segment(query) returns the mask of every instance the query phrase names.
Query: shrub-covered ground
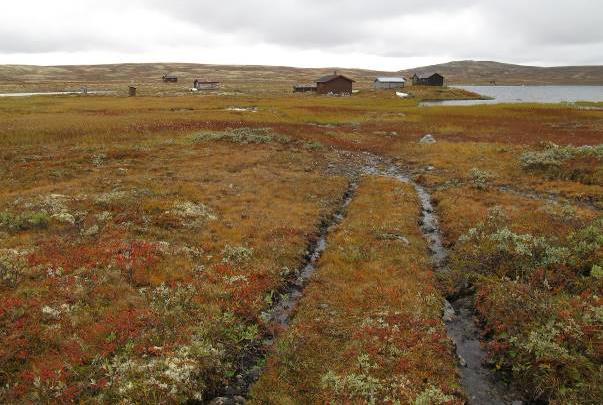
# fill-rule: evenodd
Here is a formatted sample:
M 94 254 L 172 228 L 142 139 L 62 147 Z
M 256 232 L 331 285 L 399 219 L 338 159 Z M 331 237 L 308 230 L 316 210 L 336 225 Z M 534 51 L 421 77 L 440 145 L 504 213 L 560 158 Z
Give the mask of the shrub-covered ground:
M 473 292 L 492 366 L 517 383 L 529 397 L 559 402 L 597 403 L 601 396 L 601 208 L 603 204 L 600 146 L 603 133 L 603 112 L 597 107 L 587 109 L 564 105 L 516 105 L 418 108 L 418 100 L 446 97 L 446 90 L 415 89 L 415 96 L 405 101 L 390 93 L 366 91 L 348 98 L 256 94 L 167 97 L 40 97 L 0 100 L 0 402 L 178 402 L 192 398 L 209 399 L 237 375 L 243 354 L 256 349 L 270 329 L 262 315 L 282 286 L 294 277 L 321 222 L 339 206 L 356 156 L 339 151 L 368 151 L 394 159 L 432 192 L 450 253 L 452 273 L 441 281 L 445 293 Z M 416 227 L 418 211 L 408 188 L 382 180 L 365 180 L 350 210 L 350 216 L 337 232 L 326 255 L 291 328 L 278 339 L 267 372 L 253 392 L 260 398 L 270 398 L 269 382 L 279 390 L 292 389 L 291 399 L 371 401 L 353 384 L 364 383 L 376 398 L 385 398 L 390 376 L 413 386 L 396 391 L 402 403 L 432 396 L 459 401 L 458 381 L 451 371 L 455 367 L 437 313 L 441 303 Z M 399 240 L 376 237 L 377 225 L 405 232 L 410 246 L 398 246 Z M 345 270 L 362 276 L 358 263 L 376 270 L 370 276 L 347 279 Z M 405 332 L 399 335 L 369 325 L 380 320 Z M 350 326 L 359 322 L 376 336 L 371 341 Z M 422 301 L 402 287 L 432 294 L 432 301 Z M 333 294 L 327 297 L 315 280 L 332 283 Z M 437 144 L 417 143 L 427 133 L 434 134 Z M 305 335 L 325 346 L 297 344 Z M 390 318 L 379 316 L 380 306 L 386 307 Z M 411 315 L 403 305 L 414 305 Z
M 365 177 L 360 184 L 345 220 L 334 232 L 314 278 L 298 308 L 294 324 L 279 340 L 274 353 L 268 360 L 267 370 L 252 392 L 254 403 L 347 403 L 462 403 L 458 379 L 454 370 L 454 356 L 442 319 L 443 297 L 437 288 L 424 241 L 416 220 L 420 211 L 414 187 L 389 178 Z

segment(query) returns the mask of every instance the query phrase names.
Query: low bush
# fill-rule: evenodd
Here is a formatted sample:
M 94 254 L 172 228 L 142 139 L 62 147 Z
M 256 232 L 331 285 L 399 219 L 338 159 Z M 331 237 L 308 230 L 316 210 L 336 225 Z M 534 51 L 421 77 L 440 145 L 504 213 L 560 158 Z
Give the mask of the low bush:
M 472 168 L 469 174 L 471 178 L 472 186 L 479 190 L 487 190 L 489 181 L 494 177 L 489 173 L 485 171 L 476 168 Z
M 536 151 L 530 151 L 523 153 L 520 159 L 521 166 L 524 170 L 544 175 L 548 178 L 578 181 L 587 184 L 603 184 L 603 170 L 600 163 L 603 159 L 603 144 L 592 146 L 582 146 L 578 147 L 570 146 L 560 146 L 550 142 L 543 145 L 542 150 Z
M 290 138 L 275 133 L 269 128 L 245 128 L 228 129 L 224 132 L 202 132 L 194 135 L 193 140 L 194 143 L 213 141 L 223 141 L 240 144 L 256 144 L 279 143 L 286 143 L 290 142 Z
M 45 212 L 30 212 L 19 214 L 15 214 L 8 212 L 2 212 L 0 215 L 0 229 L 9 230 L 7 231 L 15 232 L 36 229 L 43 229 L 47 228 L 51 218 Z
M 567 403 L 590 403 L 603 395 L 601 365 L 602 353 L 600 348 L 601 334 L 603 283 L 600 276 L 603 259 L 603 217 L 576 228 L 563 237 L 553 238 L 515 232 L 501 209 L 493 209 L 484 222 L 471 229 L 458 240 L 452 260 L 453 279 L 475 285 L 477 289 L 476 308 L 491 338 L 489 350 L 493 364 L 513 375 L 518 384 L 534 399 Z

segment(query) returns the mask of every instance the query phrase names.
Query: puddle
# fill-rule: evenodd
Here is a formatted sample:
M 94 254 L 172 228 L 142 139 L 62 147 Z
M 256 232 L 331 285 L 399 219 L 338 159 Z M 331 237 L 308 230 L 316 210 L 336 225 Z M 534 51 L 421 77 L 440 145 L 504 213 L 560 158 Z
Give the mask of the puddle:
M 252 112 L 254 113 L 258 111 L 258 108 L 256 107 L 230 107 L 225 109 L 227 110 L 225 111 L 242 112 Z

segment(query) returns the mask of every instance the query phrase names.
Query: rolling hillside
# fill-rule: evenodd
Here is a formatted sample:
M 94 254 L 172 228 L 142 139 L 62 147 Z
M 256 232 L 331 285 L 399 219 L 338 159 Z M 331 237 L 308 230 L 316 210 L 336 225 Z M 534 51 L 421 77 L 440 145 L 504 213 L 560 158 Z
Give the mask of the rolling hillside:
M 50 66 L 0 65 L 0 92 L 29 91 L 55 91 L 77 89 L 84 85 L 91 89 L 103 89 L 124 91 L 128 84 L 135 84 L 140 87 L 142 94 L 171 94 L 186 91 L 196 77 L 223 81 L 225 91 L 250 91 L 289 92 L 294 83 L 310 83 L 318 77 L 336 70 L 355 79 L 359 88 L 368 88 L 376 76 L 385 75 L 403 75 L 409 78 L 415 72 L 424 74 L 437 71 L 445 76 L 448 84 L 487 84 L 494 80 L 497 84 L 564 84 L 603 85 L 603 66 L 552 67 L 548 68 L 515 65 L 483 61 L 457 61 L 443 64 L 393 72 L 338 68 L 313 69 L 276 66 L 249 66 L 188 64 L 184 63 L 122 64 L 78 66 Z M 175 85 L 166 85 L 160 82 L 161 75 L 169 72 L 179 76 L 180 82 Z
M 551 67 L 540 67 L 508 64 L 489 61 L 454 61 L 448 63 L 411 69 L 402 71 L 405 76 L 409 77 L 416 72 L 422 74 L 437 72 L 445 76 L 449 84 L 489 84 L 492 80 L 499 84 L 517 85 L 521 84 L 530 85 L 559 85 L 563 84 L 576 85 L 603 85 L 603 66 L 573 66 Z

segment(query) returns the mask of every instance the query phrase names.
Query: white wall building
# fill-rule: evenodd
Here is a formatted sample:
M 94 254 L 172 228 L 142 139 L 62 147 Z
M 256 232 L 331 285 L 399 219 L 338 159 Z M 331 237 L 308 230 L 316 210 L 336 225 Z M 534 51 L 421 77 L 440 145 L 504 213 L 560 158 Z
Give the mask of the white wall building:
M 406 80 L 402 77 L 377 77 L 374 82 L 374 89 L 399 89 L 404 87 Z

